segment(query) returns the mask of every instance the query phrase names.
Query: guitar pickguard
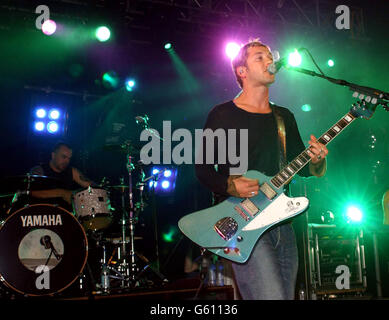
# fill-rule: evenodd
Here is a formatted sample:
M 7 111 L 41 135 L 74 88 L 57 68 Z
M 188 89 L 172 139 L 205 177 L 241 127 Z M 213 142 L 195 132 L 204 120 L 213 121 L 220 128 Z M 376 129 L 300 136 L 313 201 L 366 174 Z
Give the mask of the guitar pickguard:
M 304 197 L 300 197 L 292 198 L 288 197 L 284 194 L 280 194 L 275 200 L 262 211 L 250 222 L 246 226 L 242 228 L 242 231 L 249 231 L 257 229 L 262 228 L 280 221 L 290 218 L 303 211 L 307 208 L 309 204 L 309 200 Z

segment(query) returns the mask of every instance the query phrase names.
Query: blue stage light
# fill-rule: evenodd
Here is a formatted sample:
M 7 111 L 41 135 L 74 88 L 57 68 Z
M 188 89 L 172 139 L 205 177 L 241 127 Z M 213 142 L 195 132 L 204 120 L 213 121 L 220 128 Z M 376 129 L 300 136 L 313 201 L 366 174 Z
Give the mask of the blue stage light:
M 38 122 L 35 122 L 34 127 L 35 130 L 41 132 L 45 129 L 45 125 L 44 122 L 40 121 L 36 121 Z
M 164 177 L 168 178 L 169 177 L 172 175 L 172 171 L 170 170 L 166 170 L 164 173 Z
M 42 108 L 40 108 L 36 110 L 36 114 L 35 112 L 37 118 L 41 118 L 41 119 L 46 117 L 46 110 Z
M 57 122 L 53 121 L 52 121 L 47 124 L 47 130 L 48 132 L 54 134 L 52 133 L 57 133 L 59 129 L 59 126 Z
M 170 182 L 166 180 L 165 179 L 162 183 L 162 188 L 164 189 L 168 189 L 170 186 Z
M 55 120 L 59 119 L 60 115 L 60 114 L 59 110 L 55 109 L 53 109 L 49 111 L 49 117 L 51 120 Z

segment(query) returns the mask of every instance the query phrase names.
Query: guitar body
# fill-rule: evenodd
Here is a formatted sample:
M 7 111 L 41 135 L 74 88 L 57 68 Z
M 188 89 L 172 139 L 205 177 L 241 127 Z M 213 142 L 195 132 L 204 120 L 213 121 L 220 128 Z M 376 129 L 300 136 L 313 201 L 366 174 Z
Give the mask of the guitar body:
M 291 198 L 286 196 L 281 189 L 272 188 L 274 192 L 271 201 L 268 195 L 260 190 L 258 194 L 254 197 L 242 199 L 242 198 L 231 197 L 215 206 L 189 214 L 180 219 L 178 225 L 183 234 L 200 246 L 222 257 L 238 263 L 243 263 L 247 261 L 256 243 L 266 230 L 305 211 L 309 204 L 309 200 L 304 197 Z M 260 183 L 262 187 L 265 184 L 270 185 L 270 178 L 263 174 L 254 170 L 250 170 L 244 176 L 248 178 L 257 179 Z

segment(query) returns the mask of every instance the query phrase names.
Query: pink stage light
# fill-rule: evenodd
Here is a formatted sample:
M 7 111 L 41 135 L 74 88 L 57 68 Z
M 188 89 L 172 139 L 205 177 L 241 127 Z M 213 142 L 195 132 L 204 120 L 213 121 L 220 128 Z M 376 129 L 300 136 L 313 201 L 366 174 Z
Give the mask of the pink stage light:
M 239 52 L 241 46 L 235 42 L 229 42 L 226 46 L 225 51 L 226 55 L 232 60 L 236 57 Z
M 56 30 L 56 23 L 52 20 L 46 20 L 42 25 L 42 32 L 47 35 L 52 35 Z

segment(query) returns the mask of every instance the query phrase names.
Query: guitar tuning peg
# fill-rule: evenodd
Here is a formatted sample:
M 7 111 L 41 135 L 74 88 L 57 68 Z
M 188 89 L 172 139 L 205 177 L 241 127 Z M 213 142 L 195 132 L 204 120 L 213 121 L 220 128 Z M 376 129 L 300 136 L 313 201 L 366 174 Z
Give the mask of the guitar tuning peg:
M 361 100 L 366 96 L 364 94 L 360 94 L 359 96 L 359 100 L 360 98 Z
M 369 96 L 368 95 L 365 99 L 366 102 L 370 102 L 372 98 Z
M 355 98 L 357 98 L 359 94 L 357 91 L 355 91 L 352 96 Z
M 377 102 L 377 98 L 373 98 L 371 101 L 372 104 L 376 104 Z

